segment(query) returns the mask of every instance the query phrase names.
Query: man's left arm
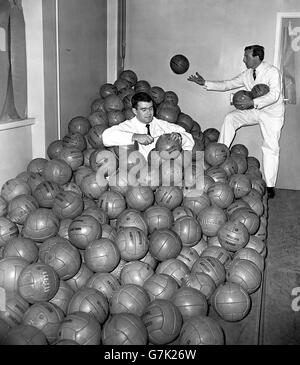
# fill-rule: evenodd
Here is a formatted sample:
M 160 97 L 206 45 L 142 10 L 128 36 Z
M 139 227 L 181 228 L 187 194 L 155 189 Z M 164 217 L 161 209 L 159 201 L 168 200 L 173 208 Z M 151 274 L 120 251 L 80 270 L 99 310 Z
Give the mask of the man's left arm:
M 258 109 L 262 109 L 277 102 L 282 92 L 282 79 L 281 74 L 278 69 L 274 68 L 273 68 L 269 70 L 268 71 L 265 77 L 266 77 L 266 81 L 262 83 L 264 83 L 268 85 L 270 90 L 267 94 L 253 99 L 254 104 L 254 108 Z

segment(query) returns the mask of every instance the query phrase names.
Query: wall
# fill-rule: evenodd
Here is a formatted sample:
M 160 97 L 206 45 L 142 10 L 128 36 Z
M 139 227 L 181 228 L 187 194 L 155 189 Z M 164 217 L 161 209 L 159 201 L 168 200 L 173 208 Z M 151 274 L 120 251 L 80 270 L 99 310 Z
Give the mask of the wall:
M 57 27 L 57 4 L 56 0 L 43 0 L 43 9 L 42 13 L 43 19 L 43 53 L 44 57 L 43 61 L 44 69 L 44 96 L 46 101 L 44 106 L 45 120 L 45 149 L 54 140 L 58 139 L 60 131 L 59 130 L 59 107 L 57 87 L 58 75 L 58 67 L 56 50 L 57 48 L 57 33 L 56 35 Z
M 63 137 L 67 130 L 68 122 L 74 117 L 79 115 L 88 116 L 90 113 L 90 107 L 93 100 L 99 97 L 99 92 L 100 85 L 106 82 L 107 74 L 107 67 L 106 63 L 107 57 L 106 45 L 107 39 L 107 0 L 64 0 L 59 2 L 58 14 L 59 18 L 59 46 L 60 78 L 60 106 L 61 136 Z
M 107 0 L 88 0 L 84 2 L 79 0 L 66 0 L 62 1 L 52 0 L 43 0 L 43 39 L 45 90 L 45 142 L 46 148 L 53 140 L 61 138 L 67 133 L 67 125 L 71 118 L 80 115 L 87 116 L 90 112 L 91 102 L 98 97 L 99 84 L 106 82 L 107 53 L 106 55 L 107 21 L 106 17 L 107 9 Z
M 118 37 L 118 0 L 109 0 L 107 3 L 107 83 L 114 83 L 117 78 L 118 68 L 118 61 L 117 63 L 118 57 L 117 47 Z
M 9 123 L 0 123 L 0 154 L 1 158 L 0 169 L 0 189 L 6 181 L 14 177 L 26 169 L 28 164 L 32 157 L 32 148 L 31 143 L 32 137 L 32 133 L 31 129 L 34 122 L 33 120 L 28 120 L 24 121 L 17 121 Z
M 59 136 L 59 121 L 61 121 L 63 137 L 69 120 L 75 115 L 88 115 L 90 111 L 90 104 L 98 95 L 99 86 L 106 81 L 107 73 L 107 0 L 87 0 L 83 2 L 78 0 L 23 0 L 22 4 L 24 13 L 25 25 L 27 60 L 28 100 L 28 121 L 12 123 L 0 123 L 0 151 L 2 158 L 0 166 L 0 187 L 6 181 L 26 169 L 27 165 L 32 158 L 45 157 L 48 144 Z M 57 46 L 59 50 L 60 63 L 57 62 Z
M 44 75 L 43 34 L 42 9 L 42 0 L 28 0 L 22 1 L 25 21 L 26 47 L 27 61 L 27 82 L 28 104 L 28 118 L 35 118 L 35 123 L 32 127 L 32 138 L 23 141 L 26 144 L 32 143 L 32 158 L 41 157 L 45 157 L 45 124 L 44 105 L 45 101 L 44 96 Z
M 31 159 L 39 156 L 43 157 L 45 152 L 44 139 L 44 109 L 43 78 L 42 25 L 42 0 L 27 0 L 22 2 L 25 22 L 25 32 L 27 49 L 26 50 L 27 56 L 27 81 L 28 109 L 28 119 L 20 121 L 9 121 L 0 123 L 0 153 L 1 157 L 0 172 L 0 188 L 9 179 L 13 178 L 21 172 L 26 170 L 28 164 Z
M 273 63 L 275 42 L 276 18 L 276 12 L 295 12 L 300 10 L 300 2 L 296 0 L 254 0 L 250 2 L 246 0 L 151 0 L 127 0 L 127 30 L 125 67 L 135 70 L 139 78 L 148 80 L 152 86 L 157 85 L 166 90 L 173 90 L 179 95 L 179 104 L 183 112 L 190 114 L 201 126 L 203 131 L 210 126 L 219 129 L 226 113 L 233 108 L 229 106 L 230 92 L 221 93 L 204 91 L 201 87 L 186 80 L 187 76 L 198 71 L 204 78 L 215 80 L 233 77 L 245 68 L 242 61 L 244 46 L 256 43 L 264 45 L 266 50 L 265 61 Z M 244 143 L 248 148 L 251 155 L 261 159 L 261 134 L 258 126 L 252 126 L 239 130 L 233 143 Z M 190 62 L 190 68 L 185 75 L 176 75 L 170 70 L 169 63 L 170 58 L 177 53 L 181 53 L 187 56 Z

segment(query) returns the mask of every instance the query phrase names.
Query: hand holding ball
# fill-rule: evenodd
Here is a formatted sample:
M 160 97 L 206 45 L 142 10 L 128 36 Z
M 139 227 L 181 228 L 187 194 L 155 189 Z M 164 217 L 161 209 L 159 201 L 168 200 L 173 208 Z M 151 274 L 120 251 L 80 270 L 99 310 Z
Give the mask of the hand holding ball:
M 270 90 L 269 86 L 265 84 L 257 84 L 252 88 L 251 93 L 253 99 L 266 95 Z
M 174 133 L 167 133 L 160 136 L 156 142 L 156 144 L 155 148 L 159 153 L 161 157 L 162 158 L 167 160 L 170 159 L 174 159 L 178 157 L 182 149 L 182 138 L 180 134 L 176 133 L 172 132 Z
M 253 98 L 251 92 L 246 90 L 239 90 L 233 95 L 233 99 L 232 102 L 236 109 L 243 110 L 251 109 L 254 107 L 253 102 Z
M 264 84 L 256 84 L 252 89 L 251 91 L 244 90 L 240 90 L 233 95 L 233 100 L 232 102 L 236 109 L 242 110 L 251 109 L 254 107 L 253 103 L 253 99 L 266 95 L 270 90 L 268 85 Z

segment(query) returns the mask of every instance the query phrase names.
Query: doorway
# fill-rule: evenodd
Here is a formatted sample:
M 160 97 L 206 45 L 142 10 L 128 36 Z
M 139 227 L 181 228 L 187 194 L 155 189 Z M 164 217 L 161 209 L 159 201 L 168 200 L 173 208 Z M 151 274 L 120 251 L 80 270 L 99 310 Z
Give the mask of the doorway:
M 274 59 L 274 65 L 278 67 L 283 73 L 283 83 L 285 107 L 285 123 L 282 130 L 280 141 L 280 158 L 278 176 L 276 187 L 284 189 L 300 190 L 300 179 L 299 175 L 300 167 L 300 143 L 299 139 L 300 133 L 300 13 L 277 13 L 276 33 Z

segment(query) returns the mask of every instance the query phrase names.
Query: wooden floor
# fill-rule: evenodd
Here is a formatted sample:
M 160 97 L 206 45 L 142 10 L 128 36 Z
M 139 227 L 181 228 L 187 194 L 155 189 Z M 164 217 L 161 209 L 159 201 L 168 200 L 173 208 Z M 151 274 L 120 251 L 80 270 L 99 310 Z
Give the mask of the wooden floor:
M 252 305 L 250 313 L 242 320 L 238 322 L 225 322 L 211 309 L 209 315 L 217 319 L 224 330 L 227 345 L 300 345 L 300 191 L 276 189 L 276 197 L 268 202 L 269 209 L 267 247 L 268 251 L 265 263 L 265 269 L 263 277 L 263 282 L 259 290 L 251 295 Z
M 265 284 L 263 290 L 263 297 L 261 317 L 259 343 L 265 345 L 300 345 L 300 191 L 276 189 L 276 195 L 274 199 L 269 201 L 268 237 L 267 241 L 268 255 L 266 260 L 265 279 Z

